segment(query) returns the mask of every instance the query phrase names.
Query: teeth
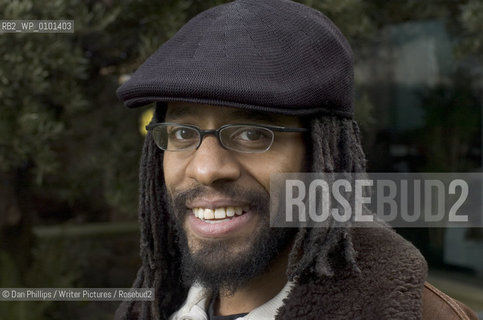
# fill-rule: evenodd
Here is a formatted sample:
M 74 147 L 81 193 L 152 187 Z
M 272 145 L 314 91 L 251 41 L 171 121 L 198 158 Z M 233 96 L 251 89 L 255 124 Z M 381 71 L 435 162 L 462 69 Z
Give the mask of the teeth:
M 192 208 L 193 213 L 197 218 L 201 219 L 206 222 L 215 223 L 230 220 L 226 218 L 230 218 L 236 215 L 238 216 L 243 214 L 243 212 L 247 212 L 249 207 L 220 207 L 215 209 L 203 208 Z
M 217 208 L 216 210 L 215 208 L 214 215 L 215 219 L 222 219 L 226 218 L 226 213 L 225 208 Z
M 233 217 L 235 214 L 235 208 L 231 207 L 228 207 L 226 210 L 226 215 L 229 217 Z
M 203 214 L 203 218 L 206 219 L 214 219 L 215 215 L 214 217 L 214 211 L 211 209 L 204 209 Z

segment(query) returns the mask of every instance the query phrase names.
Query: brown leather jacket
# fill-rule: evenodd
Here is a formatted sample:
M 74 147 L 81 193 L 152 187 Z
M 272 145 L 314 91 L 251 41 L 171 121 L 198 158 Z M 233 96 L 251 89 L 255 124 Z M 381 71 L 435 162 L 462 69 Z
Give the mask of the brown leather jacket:
M 425 281 L 423 295 L 423 320 L 437 319 L 438 320 L 478 320 L 478 318 L 474 312 L 465 305 L 458 301 L 448 296 L 427 282 Z

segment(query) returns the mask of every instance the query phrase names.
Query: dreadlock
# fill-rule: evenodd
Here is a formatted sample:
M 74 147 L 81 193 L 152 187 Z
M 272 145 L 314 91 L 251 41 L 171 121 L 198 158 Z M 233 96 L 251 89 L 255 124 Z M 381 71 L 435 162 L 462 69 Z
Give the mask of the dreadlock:
M 168 214 L 167 205 L 163 195 L 165 193 L 162 165 L 162 151 L 156 147 L 150 133 L 146 136 L 141 159 L 140 180 L 139 220 L 141 230 L 140 251 L 142 263 L 133 285 L 134 288 L 150 287 L 155 289 L 155 301 L 144 301 L 140 302 L 128 301 L 121 304 L 116 314 L 116 319 L 165 320 L 182 305 L 189 288 L 184 287 L 180 273 L 181 257 L 177 244 L 177 232 Z M 320 116 L 310 120 L 311 133 L 308 142 L 312 172 L 365 172 L 365 158 L 361 145 L 359 129 L 355 121 L 332 116 Z M 329 261 L 329 255 L 342 245 L 342 258 L 356 270 L 355 253 L 348 224 L 343 226 L 332 220 L 328 228 L 310 228 L 300 227 L 295 236 L 294 244 L 289 255 L 287 275 L 292 280 L 303 272 L 311 271 L 320 276 L 331 276 L 333 271 Z
M 310 142 L 312 158 L 311 163 L 312 172 L 337 173 L 365 172 L 366 166 L 365 156 L 362 149 L 359 129 L 356 121 L 330 116 L 326 116 L 313 119 L 310 124 L 311 130 Z M 293 280 L 304 271 L 314 272 L 319 276 L 333 276 L 333 271 L 329 261 L 329 255 L 341 244 L 343 249 L 343 258 L 354 270 L 358 270 L 355 260 L 355 253 L 352 242 L 350 230 L 350 222 L 342 223 L 329 219 L 329 228 L 307 228 L 301 227 L 296 234 L 294 244 L 290 253 L 287 273 L 288 279 Z

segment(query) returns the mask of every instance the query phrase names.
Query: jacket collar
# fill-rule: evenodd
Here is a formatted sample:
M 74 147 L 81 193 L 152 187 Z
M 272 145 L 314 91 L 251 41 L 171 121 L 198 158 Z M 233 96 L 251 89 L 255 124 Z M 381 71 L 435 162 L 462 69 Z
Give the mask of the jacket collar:
M 275 319 L 280 320 L 296 319 L 313 320 L 325 319 L 338 320 L 346 320 L 350 319 L 367 320 L 421 319 L 422 301 L 422 293 L 427 271 L 427 266 L 425 260 L 417 249 L 391 229 L 385 226 L 373 223 L 358 226 L 350 231 L 354 246 L 357 253 L 357 262 L 360 272 L 356 272 L 349 266 L 345 265 L 344 260 L 339 254 L 334 254 L 331 261 L 334 271 L 334 275 L 330 277 L 318 277 L 309 273 L 301 274 Z

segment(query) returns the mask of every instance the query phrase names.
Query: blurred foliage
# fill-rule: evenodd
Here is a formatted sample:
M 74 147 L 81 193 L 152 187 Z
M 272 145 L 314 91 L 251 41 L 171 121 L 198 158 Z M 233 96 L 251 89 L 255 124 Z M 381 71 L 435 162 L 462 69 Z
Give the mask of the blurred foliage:
M 122 7 L 113 3 L 93 1 L 51 1 L 44 3 L 29 1 L 0 1 L 0 13 L 9 19 L 75 19 L 75 34 L 3 34 L 0 38 L 0 54 L 2 61 L 0 68 L 0 98 L 1 102 L 0 119 L 0 171 L 28 170 L 34 183 L 22 188 L 29 188 L 39 198 L 46 198 L 46 193 L 50 191 L 56 201 L 67 203 L 59 212 L 75 205 L 98 208 L 104 206 L 85 199 L 102 198 L 104 183 L 116 190 L 124 190 L 135 194 L 136 175 L 126 175 L 120 178 L 118 173 L 104 168 L 111 164 L 106 158 L 131 152 L 140 141 L 129 136 L 118 144 L 112 144 L 109 132 L 122 134 L 119 125 L 126 125 L 126 121 L 108 122 L 118 113 L 114 92 L 117 85 L 117 77 L 108 71 L 112 61 L 121 61 L 116 50 L 109 49 L 115 47 L 106 30 L 118 17 Z M 135 211 L 136 195 L 126 197 L 133 202 L 127 209 Z M 112 200 L 111 191 L 106 197 L 113 205 L 123 205 L 122 201 Z M 136 167 L 136 158 L 131 156 L 125 159 Z M 107 129 L 105 134 L 98 134 L 101 129 Z M 126 176 L 132 180 L 125 183 Z M 49 207 L 49 203 L 40 206 Z M 118 196 L 114 199 L 125 199 Z M 94 193 L 101 193 L 100 197 Z
M 87 61 L 82 55 L 81 50 L 69 41 L 62 41 L 58 35 L 52 34 L 4 34 L 0 39 L 0 55 L 2 59 L 2 66 L 0 70 L 0 82 L 2 86 L 0 97 L 2 104 L 0 123 L 0 164 L 2 170 L 8 170 L 22 163 L 33 161 L 34 173 L 40 183 L 43 174 L 54 172 L 57 167 L 55 154 L 50 146 L 52 142 L 61 135 L 65 128 L 62 115 L 66 113 L 71 114 L 83 108 L 87 103 L 79 81 L 86 78 L 86 71 Z M 33 18 L 33 1 L 29 2 L 3 1 L 0 6 L 0 11 L 11 19 Z M 45 6 L 46 10 L 53 10 L 49 6 Z
M 462 35 L 462 39 L 457 50 L 457 54 L 464 56 L 471 54 L 479 56 L 479 60 L 483 58 L 483 36 L 482 38 L 483 30 L 483 1 L 479 0 L 472 0 L 461 5 L 460 10 L 459 22 L 461 23 Z

